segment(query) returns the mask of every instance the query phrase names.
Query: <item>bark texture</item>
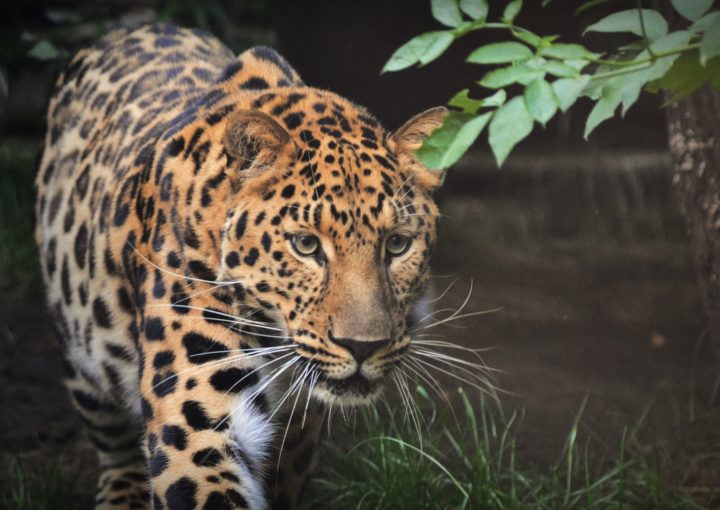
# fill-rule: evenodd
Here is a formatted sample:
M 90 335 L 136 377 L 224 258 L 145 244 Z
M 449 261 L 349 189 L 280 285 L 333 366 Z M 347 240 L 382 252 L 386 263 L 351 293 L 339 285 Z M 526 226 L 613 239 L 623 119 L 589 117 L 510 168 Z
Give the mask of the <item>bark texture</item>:
M 678 192 L 681 210 L 687 221 L 697 276 L 708 321 L 708 330 L 716 347 L 720 346 L 720 93 L 707 84 L 692 95 L 667 109 L 669 144 L 674 163 L 673 180 Z

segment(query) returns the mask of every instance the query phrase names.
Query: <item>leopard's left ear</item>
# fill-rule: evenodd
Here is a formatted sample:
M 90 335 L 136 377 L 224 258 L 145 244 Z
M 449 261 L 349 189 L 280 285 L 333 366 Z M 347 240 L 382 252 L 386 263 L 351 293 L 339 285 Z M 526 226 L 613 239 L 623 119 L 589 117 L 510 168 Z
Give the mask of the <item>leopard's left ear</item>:
M 268 169 L 282 167 L 286 164 L 296 155 L 297 147 L 290 135 L 274 118 L 263 112 L 251 110 L 242 110 L 231 114 L 228 118 L 223 138 L 223 143 L 228 155 L 236 159 L 236 166 L 240 174 L 246 179 L 256 175 L 267 174 Z
M 402 168 L 413 167 L 419 183 L 431 188 L 439 186 L 442 180 L 443 171 L 430 170 L 420 163 L 415 152 L 432 132 L 442 125 L 443 121 L 448 114 L 448 110 L 444 107 L 435 107 L 414 116 L 388 138 L 396 152 Z

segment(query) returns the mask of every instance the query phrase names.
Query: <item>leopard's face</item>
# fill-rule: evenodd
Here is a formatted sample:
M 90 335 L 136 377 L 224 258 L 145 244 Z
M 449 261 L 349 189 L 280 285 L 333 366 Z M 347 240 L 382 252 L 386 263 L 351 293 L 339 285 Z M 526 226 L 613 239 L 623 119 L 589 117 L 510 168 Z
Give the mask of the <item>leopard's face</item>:
M 256 170 L 260 176 L 249 178 L 239 193 L 223 234 L 223 262 L 226 279 L 242 282 L 244 302 L 253 303 L 273 320 L 273 326 L 256 328 L 264 345 L 292 345 L 290 352 L 279 350 L 276 368 L 295 366 L 317 398 L 346 405 L 368 402 L 378 395 L 392 369 L 399 366 L 410 341 L 407 318 L 411 305 L 427 279 L 430 253 L 435 240 L 438 209 L 431 195 L 436 181 L 403 151 L 402 140 L 387 139 L 379 127 L 366 126 L 362 138 L 337 138 L 305 130 L 297 139 L 288 141 L 292 148 L 266 168 Z M 256 311 L 251 311 L 247 322 L 252 325 Z

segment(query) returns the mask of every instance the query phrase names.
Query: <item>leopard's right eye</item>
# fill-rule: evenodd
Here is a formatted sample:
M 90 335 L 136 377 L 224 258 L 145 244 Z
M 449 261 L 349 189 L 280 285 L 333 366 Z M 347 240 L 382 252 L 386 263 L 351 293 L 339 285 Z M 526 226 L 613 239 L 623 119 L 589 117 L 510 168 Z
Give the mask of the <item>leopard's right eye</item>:
M 301 233 L 299 234 L 294 234 L 291 238 L 291 243 L 295 251 L 301 256 L 307 257 L 317 255 L 320 249 L 320 241 L 318 237 L 314 235 L 305 233 Z
M 398 234 L 392 234 L 386 241 L 385 247 L 387 254 L 391 257 L 399 257 L 407 252 L 412 242 L 412 238 L 404 235 Z

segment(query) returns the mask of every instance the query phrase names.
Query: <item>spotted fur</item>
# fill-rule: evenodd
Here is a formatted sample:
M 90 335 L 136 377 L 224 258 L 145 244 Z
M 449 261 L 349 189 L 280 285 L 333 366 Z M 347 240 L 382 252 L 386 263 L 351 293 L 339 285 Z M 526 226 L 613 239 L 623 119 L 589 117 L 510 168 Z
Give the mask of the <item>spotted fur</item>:
M 37 178 L 37 236 L 50 307 L 62 342 L 69 390 L 98 453 L 101 467 L 96 503 L 98 508 L 295 508 L 308 477 L 326 405 L 369 403 L 409 346 L 406 312 L 426 280 L 430 253 L 435 237 L 437 209 L 431 197 L 439 177 L 416 162 L 413 151 L 444 118 L 443 108 L 422 113 L 390 136 L 366 110 L 333 93 L 307 87 L 286 61 L 271 49 L 256 47 L 236 57 L 210 34 L 165 25 L 115 30 L 75 56 L 59 78 L 49 108 L 45 146 Z M 317 236 L 319 250 L 305 257 L 293 245 L 299 235 Z M 411 241 L 406 252 L 390 257 L 385 246 L 392 235 Z M 299 398 L 304 412 L 293 412 Z

